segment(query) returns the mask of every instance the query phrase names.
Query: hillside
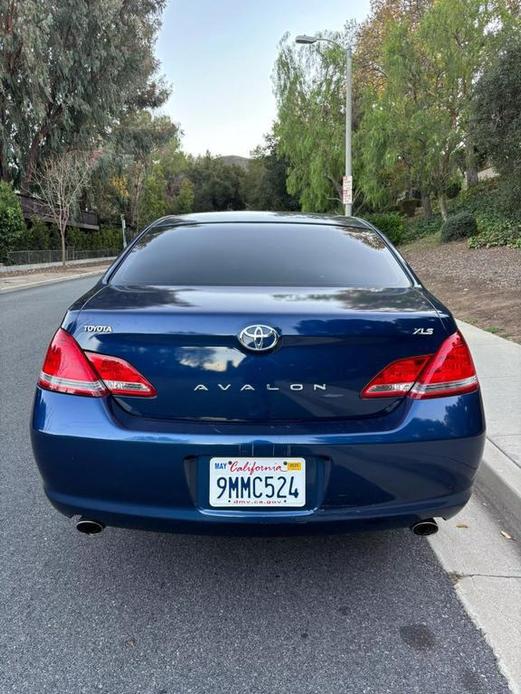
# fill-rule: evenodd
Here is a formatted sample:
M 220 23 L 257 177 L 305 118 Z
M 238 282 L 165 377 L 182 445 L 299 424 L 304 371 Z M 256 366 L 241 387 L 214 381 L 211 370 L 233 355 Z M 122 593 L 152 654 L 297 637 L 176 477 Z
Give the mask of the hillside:
M 224 156 L 218 157 L 225 163 L 229 165 L 235 165 L 247 170 L 249 166 L 250 159 L 246 157 L 235 155 L 226 155 Z

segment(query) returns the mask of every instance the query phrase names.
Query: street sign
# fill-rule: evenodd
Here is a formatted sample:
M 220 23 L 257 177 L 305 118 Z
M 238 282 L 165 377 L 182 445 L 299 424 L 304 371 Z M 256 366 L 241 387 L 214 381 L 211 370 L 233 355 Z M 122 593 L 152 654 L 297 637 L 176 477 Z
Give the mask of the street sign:
M 343 176 L 342 183 L 342 203 L 345 205 L 352 204 L 352 176 Z

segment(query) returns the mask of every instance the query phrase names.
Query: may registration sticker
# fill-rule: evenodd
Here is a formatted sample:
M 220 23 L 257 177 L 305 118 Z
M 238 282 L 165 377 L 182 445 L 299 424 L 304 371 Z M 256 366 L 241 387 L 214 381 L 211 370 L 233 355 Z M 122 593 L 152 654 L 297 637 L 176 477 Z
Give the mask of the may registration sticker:
M 255 506 L 256 507 L 301 507 L 305 506 L 306 476 L 306 466 L 304 458 L 270 458 L 266 457 L 256 458 L 233 458 L 215 457 L 210 459 L 209 470 L 209 503 L 211 507 L 231 508 Z

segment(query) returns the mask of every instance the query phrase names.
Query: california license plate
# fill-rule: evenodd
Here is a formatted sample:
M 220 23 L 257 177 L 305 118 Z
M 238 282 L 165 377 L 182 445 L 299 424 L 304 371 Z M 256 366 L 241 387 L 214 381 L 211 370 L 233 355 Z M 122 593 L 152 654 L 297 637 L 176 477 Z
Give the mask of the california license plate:
M 230 508 L 241 507 L 301 507 L 305 506 L 306 478 L 306 466 L 304 458 L 270 458 L 266 457 L 254 458 L 236 458 L 212 457 L 210 461 L 209 490 L 209 506 Z

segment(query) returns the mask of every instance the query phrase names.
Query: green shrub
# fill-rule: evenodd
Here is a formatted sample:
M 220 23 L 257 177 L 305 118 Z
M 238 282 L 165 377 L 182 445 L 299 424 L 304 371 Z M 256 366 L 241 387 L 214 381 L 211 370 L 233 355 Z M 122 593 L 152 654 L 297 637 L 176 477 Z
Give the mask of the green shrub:
M 50 246 L 50 230 L 49 225 L 39 218 L 34 215 L 31 219 L 30 226 L 24 229 L 23 233 L 18 238 L 16 245 L 17 250 L 47 250 Z
M 408 243 L 420 238 L 422 238 L 436 234 L 440 231 L 443 221 L 440 214 L 435 214 L 428 218 L 422 217 L 417 217 L 406 221 L 404 232 L 402 239 L 402 243 Z
M 477 224 L 476 219 L 472 213 L 463 211 L 448 218 L 443 224 L 441 228 L 441 240 L 444 242 L 448 242 L 471 237 L 477 233 Z
M 365 216 L 365 218 L 387 236 L 388 239 L 394 244 L 399 244 L 403 238 L 404 232 L 404 221 L 402 216 L 397 212 L 385 212 L 383 213 L 373 213 Z
M 117 254 L 122 248 L 122 233 L 119 227 L 103 227 L 97 231 L 85 230 L 69 226 L 66 233 L 66 247 L 80 251 L 108 250 Z M 16 237 L 16 241 L 12 243 L 11 248 L 19 250 L 39 250 L 46 249 L 57 250 L 61 248 L 60 232 L 54 223 L 49 225 L 37 217 L 33 217 L 29 229 L 24 226 L 21 233 Z
M 469 237 L 469 246 L 473 248 L 499 246 L 508 246 L 521 248 L 521 223 L 512 219 L 493 212 L 489 212 L 477 215 L 478 234 Z
M 61 238 L 60 233 L 58 228 L 55 224 L 51 224 L 49 228 L 49 249 L 54 250 L 61 249 Z
M 34 215 L 31 219 L 31 225 L 29 231 L 29 237 L 31 245 L 29 248 L 39 250 L 44 250 L 49 248 L 50 234 L 49 226 L 44 221 Z
M 105 227 L 98 232 L 101 236 L 102 245 L 99 247 L 101 248 L 113 250 L 118 252 L 122 249 L 123 245 L 122 238 L 122 233 L 121 228 L 113 227 Z
M 462 191 L 458 197 L 449 201 L 449 209 L 451 214 L 462 211 L 472 212 L 477 218 L 479 214 L 487 215 L 492 212 L 495 215 L 506 216 L 521 221 L 521 209 L 518 204 L 513 210 L 510 205 L 510 198 L 512 183 L 499 177 L 482 181 L 475 185 L 467 189 Z
M 106 227 L 96 231 L 88 231 L 75 228 L 68 229 L 66 236 L 66 240 L 67 246 L 79 251 L 98 250 L 104 250 L 119 251 L 122 247 L 122 237 L 121 230 L 117 228 L 110 228 Z
M 26 229 L 19 199 L 9 184 L 0 180 L 0 262 L 7 260 L 7 253 L 17 247 L 17 243 L 24 233 Z

